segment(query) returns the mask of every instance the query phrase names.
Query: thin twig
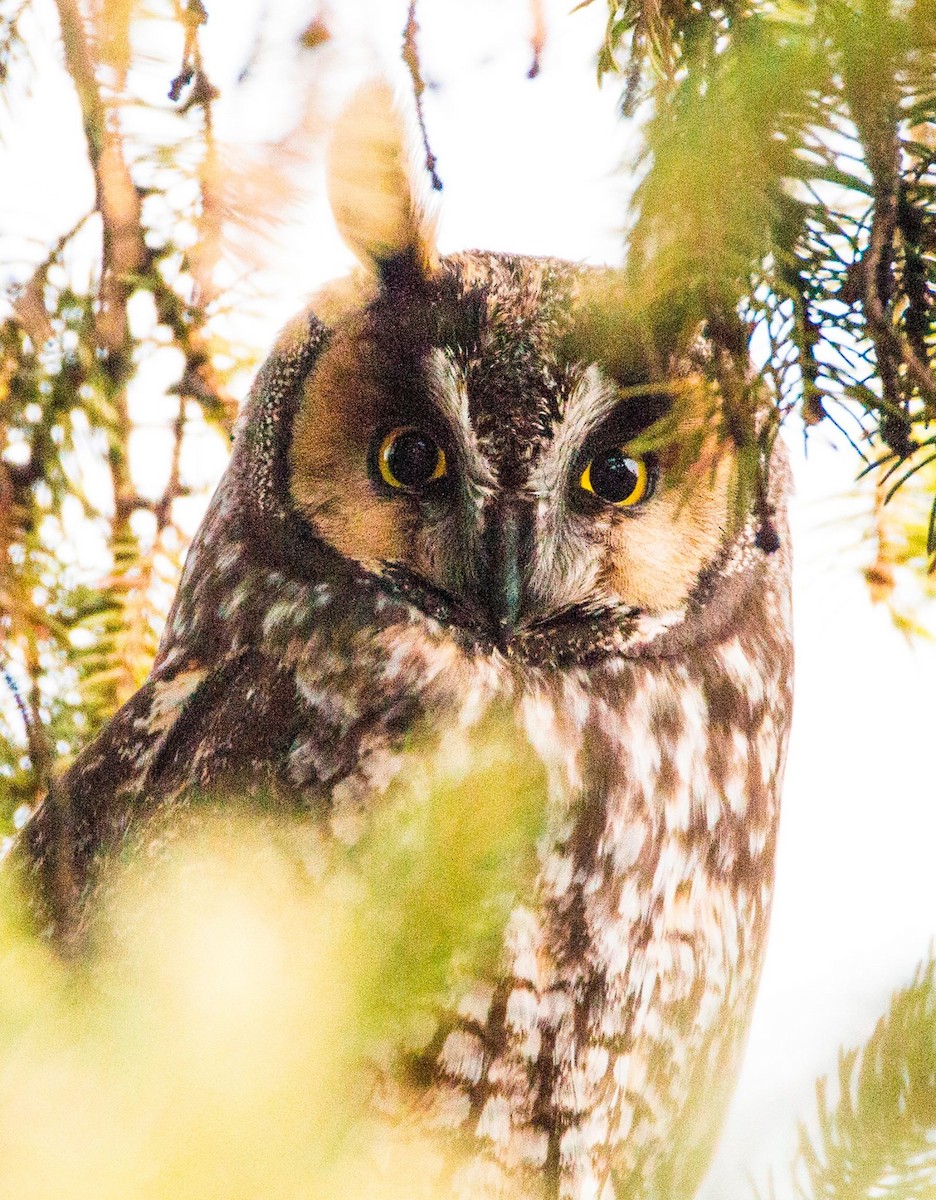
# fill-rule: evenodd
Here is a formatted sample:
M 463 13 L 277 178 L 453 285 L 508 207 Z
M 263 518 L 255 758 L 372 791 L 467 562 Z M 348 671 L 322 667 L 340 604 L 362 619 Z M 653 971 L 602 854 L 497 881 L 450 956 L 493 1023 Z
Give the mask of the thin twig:
M 177 19 L 181 20 L 185 33 L 185 38 L 180 71 L 171 82 L 168 94 L 169 99 L 174 102 L 178 101 L 184 88 L 188 86 L 198 75 L 201 66 L 197 35 L 199 28 L 208 20 L 208 15 L 201 0 L 190 0 L 183 12 L 178 4 L 175 6 Z
M 41 726 L 37 729 L 30 711 L 15 679 L 8 668 L 4 667 L 2 671 L 4 681 L 12 696 L 20 717 L 26 739 L 30 759 L 36 779 L 36 786 L 35 790 L 38 795 L 47 790 L 50 784 L 50 776 L 48 770 L 51 757 L 51 752 Z
M 38 691 L 34 680 L 32 709 L 25 701 L 17 683 L 7 667 L 2 668 L 3 679 L 12 695 L 23 724 L 30 759 L 36 781 L 36 794 L 42 801 L 48 845 L 43 865 L 46 881 L 46 892 L 54 925 L 63 950 L 68 949 L 70 931 L 74 928 L 77 895 L 73 859 L 73 835 L 70 807 L 66 797 L 56 785 L 52 767 L 53 755 L 38 710 Z
M 185 431 L 185 397 L 180 394 L 177 414 L 173 426 L 173 444 L 169 477 L 162 496 L 155 506 L 155 512 L 157 524 L 154 546 L 158 545 L 160 536 L 172 520 L 172 504 L 185 490 L 181 483 L 181 454 Z
M 419 29 L 416 19 L 416 0 L 410 0 L 406 25 L 404 29 L 402 57 L 409 72 L 412 83 L 418 123 L 423 145 L 426 169 L 429 174 L 433 190 L 442 191 L 443 184 L 436 170 L 437 159 L 430 147 L 423 109 L 422 97 L 425 90 L 425 83 L 422 75 L 416 39 Z

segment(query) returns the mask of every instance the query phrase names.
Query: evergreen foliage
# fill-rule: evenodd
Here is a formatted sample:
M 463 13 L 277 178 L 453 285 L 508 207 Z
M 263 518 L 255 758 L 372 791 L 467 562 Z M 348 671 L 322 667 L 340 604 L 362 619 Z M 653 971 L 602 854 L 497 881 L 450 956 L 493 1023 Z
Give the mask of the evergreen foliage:
M 759 3 L 608 0 L 609 16 L 598 74 L 623 74 L 625 113 L 650 100 L 643 182 L 638 192 L 630 255 L 632 285 L 652 320 L 682 321 L 689 329 L 708 316 L 710 330 L 745 374 L 750 346 L 760 373 L 737 399 L 725 396 L 723 432 L 740 446 L 749 476 L 743 495 L 756 485 L 760 462 L 754 444 L 769 445 L 781 420 L 797 409 L 806 428 L 831 420 L 860 453 L 876 483 L 880 511 L 904 484 L 914 496 L 902 536 L 893 536 L 894 521 L 881 514 L 878 559 L 868 578 L 879 596 L 889 591 L 894 565 L 913 565 L 926 595 L 936 595 L 936 479 L 932 468 L 936 458 L 936 8 L 931 0 L 765 0 Z M 774 405 L 760 427 L 750 416 L 765 385 Z
M 797 1191 L 806 1200 L 915 1200 L 936 1194 L 936 962 L 930 958 L 920 969 L 910 985 L 896 993 L 867 1043 L 840 1056 L 836 1099 L 826 1079 L 817 1083 L 818 1129 L 812 1136 L 806 1127 L 801 1128 Z
M 75 0 L 56 0 L 57 32 L 47 29 L 48 9 L 26 0 L 0 19 L 0 91 L 10 120 L 28 100 L 29 44 L 51 36 L 60 40 L 63 65 L 75 89 L 94 195 L 93 209 L 12 287 L 0 319 L 0 618 L 6 696 L 0 710 L 0 819 L 4 825 L 19 806 L 33 804 L 46 788 L 51 762 L 74 753 L 137 688 L 147 674 L 187 541 L 177 521 L 177 503 L 189 493 L 182 461 L 189 432 L 209 424 L 228 436 L 236 411 L 228 380 L 246 361 L 245 354 L 216 331 L 226 303 L 214 285 L 224 204 L 211 116 L 215 92 L 203 69 L 198 45 L 201 5 L 166 2 L 149 16 L 129 0 L 83 7 Z M 179 374 L 166 399 L 175 406 L 171 467 L 160 494 L 141 495 L 131 471 L 131 442 L 141 423 L 132 411 L 131 390 L 140 367 L 168 348 L 178 351 Z M 142 48 L 149 27 L 177 22 L 184 30 L 183 66 L 169 97 L 154 94 Z

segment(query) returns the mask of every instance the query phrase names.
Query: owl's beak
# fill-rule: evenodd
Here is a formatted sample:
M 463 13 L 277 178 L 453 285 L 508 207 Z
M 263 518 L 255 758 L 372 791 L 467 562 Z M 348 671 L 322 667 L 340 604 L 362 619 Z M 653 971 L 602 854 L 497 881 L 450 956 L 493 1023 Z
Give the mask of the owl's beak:
M 517 628 L 523 605 L 524 581 L 532 536 L 532 514 L 528 505 L 520 503 L 504 503 L 496 506 L 489 516 L 483 537 L 484 568 L 481 575 L 480 600 L 490 623 L 496 644 L 504 651 Z

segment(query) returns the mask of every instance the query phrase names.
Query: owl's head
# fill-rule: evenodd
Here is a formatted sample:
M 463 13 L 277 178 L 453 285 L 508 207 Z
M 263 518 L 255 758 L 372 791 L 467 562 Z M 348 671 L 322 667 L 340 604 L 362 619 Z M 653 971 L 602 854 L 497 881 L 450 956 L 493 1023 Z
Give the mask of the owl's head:
M 361 275 L 325 290 L 312 307 L 329 332 L 302 389 L 291 430 L 288 458 L 290 500 L 315 537 L 468 640 L 496 645 L 509 654 L 536 656 L 638 639 L 698 606 L 744 534 L 744 514 L 738 515 L 734 454 L 711 427 L 713 395 L 705 339 L 663 344 L 626 313 L 616 273 L 545 259 L 473 252 L 440 257 L 414 185 L 401 124 L 385 87 L 361 92 L 339 122 L 332 157 L 330 192 L 338 225 L 363 264 Z

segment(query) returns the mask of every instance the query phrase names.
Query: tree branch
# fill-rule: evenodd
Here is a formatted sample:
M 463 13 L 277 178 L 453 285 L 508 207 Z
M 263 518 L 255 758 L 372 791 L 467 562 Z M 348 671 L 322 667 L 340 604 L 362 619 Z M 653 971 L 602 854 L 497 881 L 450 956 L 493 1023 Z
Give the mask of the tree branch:
M 430 178 L 433 190 L 441 191 L 444 186 L 436 170 L 437 159 L 430 147 L 424 114 L 422 100 L 425 89 L 416 39 L 419 31 L 419 26 L 416 20 L 416 0 L 410 0 L 406 24 L 404 29 L 402 57 L 411 77 L 416 108 L 417 119 L 422 139 L 425 158 L 425 166 Z

